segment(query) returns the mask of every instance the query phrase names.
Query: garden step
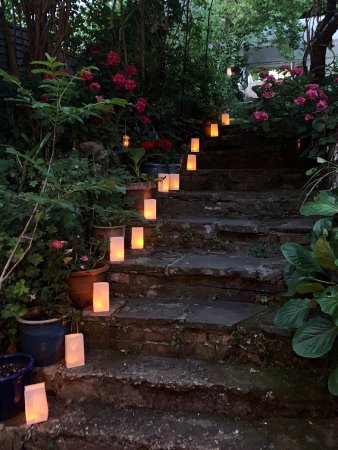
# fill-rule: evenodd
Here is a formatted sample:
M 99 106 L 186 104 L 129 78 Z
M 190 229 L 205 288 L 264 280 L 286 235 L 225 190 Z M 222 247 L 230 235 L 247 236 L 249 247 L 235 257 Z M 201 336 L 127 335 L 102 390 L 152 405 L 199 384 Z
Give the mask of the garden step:
M 206 413 L 218 414 L 230 418 L 313 417 L 328 417 L 334 415 L 335 405 L 329 394 L 324 380 L 316 373 L 312 374 L 307 370 L 274 367 L 259 369 L 246 365 L 221 364 L 207 361 L 134 355 L 121 355 L 113 351 L 97 349 L 87 352 L 85 365 L 77 368 L 67 369 L 62 363 L 39 369 L 37 374 L 38 380 L 45 381 L 48 390 L 54 392 L 57 397 L 66 401 L 94 401 L 111 405 L 117 408 L 147 408 L 168 411 Z
M 107 276 L 111 283 L 112 291 L 116 297 L 129 298 L 145 297 L 152 298 L 160 297 L 173 299 L 216 299 L 231 300 L 255 302 L 266 296 L 273 301 L 285 288 L 282 275 L 285 264 L 283 257 L 259 258 L 244 254 L 235 255 L 222 252 L 198 252 L 200 253 L 163 251 L 139 256 L 127 254 L 126 261 L 119 263 L 112 263 Z
M 206 217 L 191 216 L 161 217 L 155 224 L 149 223 L 144 230 L 146 251 L 153 249 L 176 248 L 208 249 L 210 250 L 221 249 L 226 251 L 248 253 L 257 256 L 268 256 L 274 254 L 280 254 L 280 244 L 287 242 L 307 243 L 314 220 L 309 218 L 279 219 L 247 219 L 239 217 L 210 218 Z
M 215 360 L 240 363 L 247 362 L 260 367 L 271 364 L 283 366 L 304 366 L 306 360 L 299 358 L 292 350 L 290 343 L 291 332 L 276 328 L 273 322 L 276 306 L 272 305 L 266 306 L 243 302 L 196 300 L 140 299 L 112 300 L 109 313 L 93 313 L 92 307 L 83 311 L 83 321 L 81 329 L 85 336 L 86 348 L 108 349 L 130 354 L 137 354 Z
M 305 178 L 303 173 L 296 169 L 275 168 L 263 169 L 222 169 L 222 164 L 215 161 L 216 168 L 201 169 L 208 163 L 204 163 L 202 153 L 197 158 L 198 170 L 193 172 L 185 171 L 181 172 L 181 189 L 186 191 L 207 190 L 227 190 L 250 191 L 261 191 L 275 189 L 301 189 L 305 182 Z M 223 165 L 227 168 L 227 162 Z
M 24 450 L 56 449 L 61 450 L 73 450 L 79 448 L 83 450 L 233 450 L 266 450 L 270 449 L 287 450 L 323 450 L 337 448 L 338 443 L 337 421 L 333 419 L 321 419 L 315 420 L 292 418 L 271 418 L 264 420 L 239 420 L 215 415 L 178 412 L 151 411 L 143 409 L 121 410 L 93 402 L 71 404 L 65 407 L 50 399 L 50 419 L 46 422 L 28 428 L 24 426 L 4 425 L 0 435 L 0 445 L 2 450 L 23 450 L 20 441 L 24 442 Z M 11 445 L 18 441 L 18 446 Z
M 266 218 L 273 217 L 277 218 L 288 217 L 299 217 L 299 209 L 301 205 L 301 198 L 298 190 L 257 192 L 241 191 L 211 191 L 207 190 L 193 191 L 181 191 L 157 194 L 158 212 L 158 217 L 166 215 L 184 216 L 188 215 L 191 216 L 224 217 L 241 216 L 253 218 L 261 217 Z

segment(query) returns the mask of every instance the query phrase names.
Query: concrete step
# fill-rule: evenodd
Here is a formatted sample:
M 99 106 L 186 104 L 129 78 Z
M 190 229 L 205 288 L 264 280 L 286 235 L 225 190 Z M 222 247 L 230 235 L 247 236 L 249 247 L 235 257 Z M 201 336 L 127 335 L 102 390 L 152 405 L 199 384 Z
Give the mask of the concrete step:
M 154 298 L 159 297 L 171 299 L 214 299 L 259 302 L 263 296 L 273 301 L 285 288 L 282 276 L 286 261 L 281 257 L 259 258 L 243 254 L 234 255 L 223 252 L 203 252 L 195 253 L 191 251 L 181 252 L 172 252 L 168 250 L 144 255 L 127 254 L 126 261 L 119 263 L 112 263 L 107 277 L 111 284 L 112 291 L 116 297 L 125 298 L 135 298 L 140 297 Z
M 290 219 L 249 219 L 238 217 L 223 217 L 219 218 L 191 216 L 179 216 L 165 217 L 161 216 L 154 224 L 150 223 L 145 226 L 145 248 L 149 250 L 170 248 L 175 249 L 204 249 L 214 250 L 220 249 L 230 252 L 247 253 L 256 256 L 270 256 L 274 254 L 280 255 L 280 244 L 287 242 L 295 242 L 303 244 L 308 243 L 308 235 L 312 228 L 314 220 L 308 218 Z
M 299 212 L 301 201 L 299 191 L 268 191 L 264 192 L 232 191 L 182 191 L 163 193 L 157 193 L 158 217 L 165 216 L 185 216 L 226 217 L 241 216 L 253 218 L 269 218 L 300 217 Z
M 66 407 L 50 398 L 50 417 L 48 422 L 28 427 L 15 424 L 1 425 L 0 446 L 2 450 L 41 450 L 45 449 L 72 450 L 79 448 L 83 450 L 233 450 L 269 450 L 273 449 L 284 450 L 324 450 L 337 448 L 338 442 L 337 419 L 319 419 L 313 420 L 297 418 L 275 418 L 251 420 L 240 420 L 202 413 L 201 414 L 152 411 L 143 409 L 121 410 L 94 402 L 89 403 L 73 404 Z
M 222 169 L 222 163 L 215 161 L 215 168 L 210 168 L 210 164 L 203 160 L 203 154 L 197 155 L 198 170 L 193 172 L 184 170 L 181 174 L 181 189 L 186 191 L 207 190 L 259 191 L 263 191 L 275 189 L 286 190 L 298 189 L 300 190 L 306 181 L 303 173 L 296 169 L 275 168 L 263 169 Z M 226 162 L 223 166 L 227 167 Z M 203 167 L 209 167 L 204 170 Z
M 291 332 L 278 329 L 273 324 L 276 306 L 257 305 L 251 303 L 216 300 L 172 300 L 156 298 L 158 299 L 139 299 L 117 300 L 111 302 L 110 311 L 106 313 L 93 313 L 92 308 L 87 308 L 83 313 L 83 322 L 80 330 L 85 334 L 86 348 L 95 349 L 109 349 L 128 354 L 132 354 L 225 361 L 235 363 L 249 363 L 259 367 L 265 367 L 272 364 L 287 367 L 298 366 L 302 367 L 310 361 L 298 357 L 292 350 L 290 343 Z
M 63 401 L 92 402 L 108 404 L 116 408 L 148 408 L 152 410 L 218 414 L 225 417 L 233 418 L 309 417 L 329 417 L 334 415 L 335 403 L 328 393 L 326 384 L 317 372 L 313 374 L 307 370 L 274 367 L 254 370 L 250 365 L 237 365 L 221 364 L 198 360 L 140 356 L 136 355 L 121 355 L 111 351 L 94 350 L 87 353 L 85 366 L 69 369 L 62 364 L 41 368 L 37 371 L 37 380 L 46 382 L 47 389 Z

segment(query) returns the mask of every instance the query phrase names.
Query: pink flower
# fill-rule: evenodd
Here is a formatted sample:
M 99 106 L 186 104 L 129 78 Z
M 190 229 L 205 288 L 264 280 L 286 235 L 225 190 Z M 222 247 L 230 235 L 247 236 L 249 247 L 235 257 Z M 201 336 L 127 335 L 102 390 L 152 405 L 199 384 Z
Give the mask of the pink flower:
M 93 79 L 93 75 L 89 70 L 85 70 L 81 73 L 80 78 L 84 81 L 89 81 Z
M 137 111 L 137 113 L 141 114 L 145 111 L 147 104 L 147 103 L 146 99 L 141 97 L 141 98 L 137 99 L 139 100 L 134 104 L 134 106 Z
M 80 265 L 80 269 L 83 270 L 85 270 L 85 266 L 84 265 Z
M 266 71 L 263 71 L 259 73 L 259 77 L 262 79 L 264 79 L 268 77 L 269 75 L 270 74 Z
M 260 88 L 264 90 L 268 89 L 272 86 L 271 83 L 264 83 L 260 85 Z
M 282 80 L 278 80 L 277 83 L 277 85 L 281 87 L 282 85 L 283 87 L 284 81 Z
M 46 95 L 41 95 L 40 98 L 40 102 L 45 103 L 49 102 L 48 101 L 48 96 Z
M 273 75 L 269 75 L 266 79 L 268 80 L 266 81 L 272 82 L 276 81 L 275 77 Z
M 299 76 L 303 74 L 304 72 L 303 68 L 301 67 L 297 67 L 293 69 L 292 69 L 290 73 L 291 73 L 292 76 Z
M 99 89 L 101 88 L 100 84 L 96 82 L 93 82 L 89 84 L 89 89 L 93 90 L 94 89 Z
M 263 97 L 266 99 L 270 99 L 274 97 L 275 95 L 275 93 L 274 92 L 270 92 L 268 91 L 263 93 Z
M 103 103 L 104 101 L 104 96 L 100 95 L 96 95 L 95 98 L 98 104 L 99 103 Z
M 126 81 L 126 79 L 124 75 L 120 73 L 119 73 L 112 77 L 112 81 L 114 82 L 116 90 L 117 89 L 119 89 L 123 87 Z
M 304 116 L 304 120 L 306 121 L 310 121 L 314 120 L 314 116 L 311 114 L 307 114 Z
M 124 88 L 128 91 L 133 91 L 136 87 L 136 82 L 134 80 L 130 79 L 126 79 L 125 83 L 124 84 Z
M 319 100 L 320 99 L 328 100 L 328 98 L 326 94 L 321 90 L 318 91 L 319 96 Z
M 80 257 L 80 260 L 84 262 L 87 262 L 88 260 L 89 259 L 87 255 L 84 255 Z
M 141 122 L 145 125 L 147 125 L 151 123 L 151 122 L 148 116 L 146 115 L 142 115 L 140 118 Z
M 290 66 L 288 65 L 281 65 L 280 68 L 280 70 L 285 71 L 290 71 Z
M 268 115 L 265 111 L 256 111 L 254 112 L 253 112 L 251 117 L 254 122 L 262 122 L 268 120 L 269 116 Z
M 111 51 L 107 54 L 105 63 L 103 64 L 113 66 L 118 66 L 120 63 L 120 56 L 118 53 L 111 50 Z
M 127 66 L 125 70 L 126 72 L 129 76 L 133 76 L 137 74 L 137 68 L 135 66 L 131 65 Z
M 307 100 L 303 97 L 301 96 L 293 99 L 293 103 L 297 105 L 303 105 L 306 101 Z
M 30 302 L 34 301 L 35 299 L 36 301 L 36 294 L 28 294 L 29 299 L 27 300 Z
M 306 89 L 309 90 L 315 90 L 319 89 L 319 85 L 317 84 L 308 84 L 307 86 L 306 84 Z
M 52 242 L 51 245 L 52 248 L 62 248 L 64 245 L 64 241 L 56 240 Z
M 312 89 L 308 89 L 310 90 L 307 90 L 305 95 L 308 100 L 313 100 L 317 99 L 319 95 L 317 90 Z
M 322 110 L 327 108 L 328 106 L 327 102 L 324 100 L 319 100 L 316 104 L 316 109 L 318 110 Z

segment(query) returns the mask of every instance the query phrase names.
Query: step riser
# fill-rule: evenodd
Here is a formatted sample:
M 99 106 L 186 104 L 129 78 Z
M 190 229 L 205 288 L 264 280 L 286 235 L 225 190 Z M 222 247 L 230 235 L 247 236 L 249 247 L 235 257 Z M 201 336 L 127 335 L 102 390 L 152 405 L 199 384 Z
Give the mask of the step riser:
M 250 165 L 248 165 L 248 155 L 246 150 L 238 148 L 232 148 L 227 150 L 223 149 L 208 149 L 208 148 L 197 153 L 196 152 L 197 162 L 197 168 L 200 169 L 244 169 L 243 168 L 258 169 L 269 167 L 274 168 L 282 168 L 286 166 L 283 156 L 279 151 L 276 155 L 270 151 L 266 152 L 263 151 L 255 153 L 255 157 L 250 161 Z

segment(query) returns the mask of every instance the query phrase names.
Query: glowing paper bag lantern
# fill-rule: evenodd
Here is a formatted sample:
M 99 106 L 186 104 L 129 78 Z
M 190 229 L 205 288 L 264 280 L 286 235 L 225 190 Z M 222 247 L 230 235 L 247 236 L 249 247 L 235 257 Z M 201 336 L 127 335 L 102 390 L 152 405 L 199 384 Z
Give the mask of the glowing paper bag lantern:
M 169 177 L 169 189 L 171 190 L 178 191 L 180 187 L 180 175 L 178 174 L 170 174 Z
M 162 179 L 162 181 L 158 181 L 158 192 L 168 192 L 169 190 L 169 174 L 167 174 L 159 173 L 157 177 Z
M 156 220 L 156 199 L 144 199 L 144 217 L 149 220 Z
M 189 154 L 187 160 L 187 165 L 186 169 L 191 171 L 195 171 L 196 169 L 196 155 Z
M 143 249 L 144 247 L 144 228 L 142 227 L 132 227 L 131 247 L 133 249 Z
M 128 148 L 130 144 L 130 138 L 126 133 L 122 138 L 122 146 L 126 148 Z
M 46 421 L 48 418 L 48 404 L 46 395 L 45 384 L 44 382 L 40 383 L 25 386 L 24 390 L 25 406 L 26 424 L 30 425 Z
M 69 334 L 65 336 L 65 362 L 67 368 L 72 368 L 81 366 L 85 364 L 84 349 L 84 339 L 82 333 L 75 333 L 73 334 Z
M 100 312 L 108 312 L 110 308 L 109 301 L 109 283 L 107 282 L 97 282 L 93 283 L 93 312 L 97 313 Z
M 230 114 L 228 113 L 223 113 L 222 116 L 222 125 L 230 125 Z
M 227 76 L 232 76 L 232 69 L 233 68 L 229 67 L 227 69 Z
M 210 125 L 210 136 L 213 137 L 218 137 L 219 134 L 218 129 L 218 124 L 213 123 L 213 124 Z
M 200 141 L 199 138 L 191 138 L 191 143 L 190 148 L 191 146 L 191 152 L 199 152 L 200 145 Z
M 119 236 L 115 237 L 110 237 L 110 262 L 119 262 L 124 261 L 124 236 Z

